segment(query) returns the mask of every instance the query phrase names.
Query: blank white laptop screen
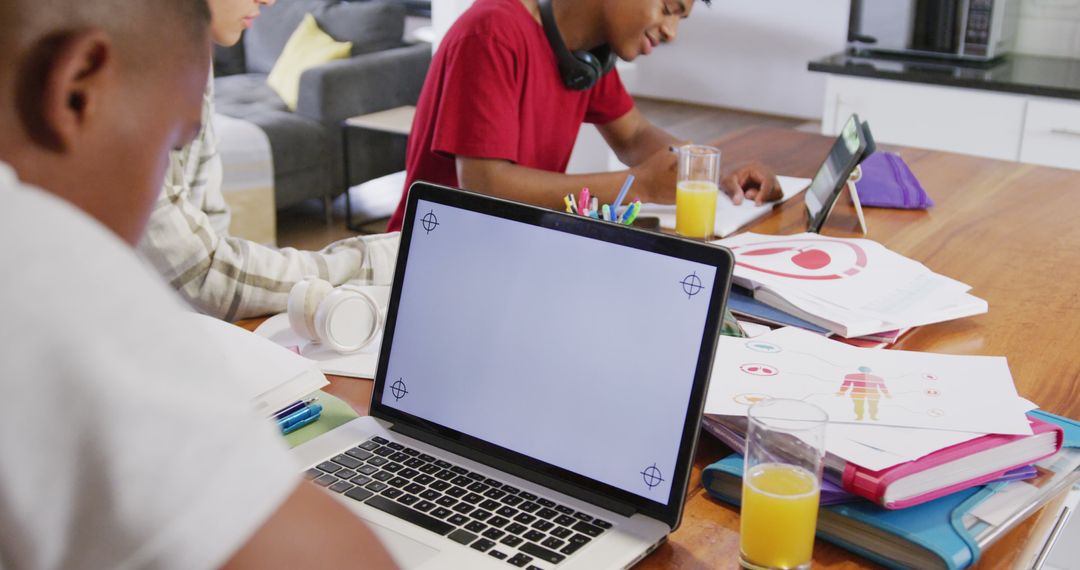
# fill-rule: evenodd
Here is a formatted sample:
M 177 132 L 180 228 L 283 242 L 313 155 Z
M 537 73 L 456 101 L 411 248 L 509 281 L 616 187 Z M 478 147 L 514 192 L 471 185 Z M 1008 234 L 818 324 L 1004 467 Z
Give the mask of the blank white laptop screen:
M 715 267 L 440 204 L 419 200 L 406 265 L 381 403 L 387 406 L 666 505 L 668 501 L 707 317 Z

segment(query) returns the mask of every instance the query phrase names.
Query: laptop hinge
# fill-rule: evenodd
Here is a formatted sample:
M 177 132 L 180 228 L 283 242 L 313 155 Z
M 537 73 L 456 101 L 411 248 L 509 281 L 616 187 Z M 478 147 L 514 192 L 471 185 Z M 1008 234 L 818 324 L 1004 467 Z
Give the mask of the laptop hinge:
M 631 517 L 638 510 L 631 504 L 606 497 L 595 492 L 576 485 L 570 484 L 556 478 L 543 475 L 512 462 L 477 451 L 453 441 L 407 425 L 395 423 L 390 426 L 391 430 L 446 450 L 497 469 L 576 498 L 625 517 Z

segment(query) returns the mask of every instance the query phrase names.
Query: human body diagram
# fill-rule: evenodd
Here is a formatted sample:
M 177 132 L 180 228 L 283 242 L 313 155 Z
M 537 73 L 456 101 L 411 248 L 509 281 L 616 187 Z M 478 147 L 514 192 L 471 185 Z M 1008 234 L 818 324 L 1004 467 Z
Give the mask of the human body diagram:
M 721 339 L 706 413 L 745 415 L 747 407 L 765 398 L 793 398 L 818 405 L 829 414 L 830 421 L 851 424 L 917 427 L 987 433 L 1030 433 L 1006 360 L 1000 357 L 962 356 L 855 348 L 800 329 L 780 329 L 754 339 Z
M 843 396 L 848 392 L 853 403 L 853 408 L 857 421 L 864 421 L 866 404 L 869 404 L 870 420 L 878 421 L 878 404 L 882 396 L 891 398 L 883 378 L 871 374 L 872 368 L 865 366 L 860 366 L 857 373 L 845 375 L 842 384 L 835 396 Z

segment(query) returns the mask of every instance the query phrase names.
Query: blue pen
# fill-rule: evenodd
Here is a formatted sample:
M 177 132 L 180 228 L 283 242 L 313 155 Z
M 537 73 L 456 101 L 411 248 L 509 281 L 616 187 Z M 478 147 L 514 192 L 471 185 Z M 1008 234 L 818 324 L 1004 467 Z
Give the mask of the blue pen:
M 635 202 L 624 223 L 631 226 L 639 214 L 641 208 L 641 204 L 640 200 Z
M 621 217 L 620 216 L 619 223 L 622 224 L 627 225 L 636 206 L 637 206 L 637 202 L 632 204 L 628 205 L 625 211 Z
M 634 175 L 630 174 L 624 183 L 615 201 L 612 205 L 611 210 L 613 216 L 612 221 L 617 221 L 617 213 L 618 209 L 625 197 L 635 179 Z
M 283 418 L 278 420 L 279 427 L 284 430 L 293 424 L 304 420 L 312 416 L 318 416 L 321 412 L 323 408 L 321 404 L 316 403 L 306 407 Z
M 298 413 L 297 416 L 290 421 L 285 421 L 279 422 L 279 426 L 284 432 L 296 424 L 302 423 L 312 418 L 318 418 L 321 414 L 322 408 L 320 404 L 315 406 L 312 406 L 304 410 L 303 413 Z
M 315 402 L 318 398 L 313 398 L 308 400 L 302 400 L 295 402 L 284 408 L 275 414 L 275 419 L 279 420 Z
M 318 420 L 320 416 L 316 415 L 291 425 L 288 427 L 283 429 L 282 434 L 286 435 L 295 431 Z

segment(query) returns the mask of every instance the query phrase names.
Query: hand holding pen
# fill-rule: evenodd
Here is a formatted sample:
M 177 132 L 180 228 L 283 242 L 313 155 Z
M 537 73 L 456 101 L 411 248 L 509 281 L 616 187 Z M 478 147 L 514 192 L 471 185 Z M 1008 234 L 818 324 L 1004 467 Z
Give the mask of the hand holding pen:
M 651 155 L 641 162 L 630 169 L 630 173 L 635 176 L 638 190 L 634 193 L 641 198 L 644 202 L 660 204 L 675 204 L 678 163 L 676 154 L 671 152 L 666 147 Z

